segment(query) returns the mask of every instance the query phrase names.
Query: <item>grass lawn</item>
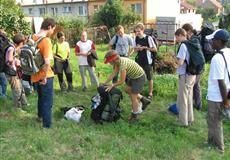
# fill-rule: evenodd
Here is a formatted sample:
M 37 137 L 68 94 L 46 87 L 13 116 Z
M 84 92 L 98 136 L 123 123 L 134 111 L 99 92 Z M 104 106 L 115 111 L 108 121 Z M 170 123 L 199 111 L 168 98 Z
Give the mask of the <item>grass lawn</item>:
M 90 113 L 91 97 L 96 94 L 96 89 L 92 87 L 85 92 L 81 91 L 81 81 L 76 58 L 72 49 L 71 64 L 73 71 L 75 92 L 66 93 L 60 93 L 56 76 L 54 85 L 55 91 L 52 120 L 53 124 L 51 129 L 45 129 L 35 120 L 37 111 L 36 107 L 37 97 L 35 93 L 29 96 L 28 100 L 31 105 L 26 109 L 27 113 L 16 112 L 13 110 L 10 86 L 8 86 L 8 92 L 9 98 L 6 100 L 0 100 L 0 160 L 68 160 L 72 159 L 79 160 L 105 160 L 155 160 L 159 159 L 166 160 L 217 160 L 221 159 L 230 160 L 230 122 L 224 120 L 225 154 L 221 155 L 215 147 L 209 147 L 206 142 L 207 136 L 207 127 L 206 120 L 207 104 L 205 98 L 207 91 L 207 80 L 208 68 L 202 79 L 204 107 L 202 111 L 195 111 L 195 122 L 190 128 L 180 128 L 177 124 L 177 117 L 167 111 L 167 106 L 171 103 L 176 101 L 177 85 L 177 75 L 154 75 L 154 98 L 151 104 L 147 109 L 140 117 L 141 120 L 137 123 L 132 125 L 128 124 L 127 119 L 130 113 L 131 105 L 128 95 L 124 94 L 124 98 L 121 103 L 121 105 L 124 111 L 122 115 L 124 119 L 120 119 L 117 123 L 105 123 L 102 125 L 95 124 L 90 118 Z M 72 121 L 65 120 L 59 108 L 65 106 L 79 105 L 82 104 L 88 108 L 83 114 L 80 124 Z M 96 72 L 101 83 L 111 72 L 112 67 L 103 63 L 104 54 L 107 49 L 105 45 L 97 45 L 99 58 L 97 65 Z M 147 94 L 147 87 L 146 85 L 143 94 Z M 124 86 L 119 87 L 123 90 Z

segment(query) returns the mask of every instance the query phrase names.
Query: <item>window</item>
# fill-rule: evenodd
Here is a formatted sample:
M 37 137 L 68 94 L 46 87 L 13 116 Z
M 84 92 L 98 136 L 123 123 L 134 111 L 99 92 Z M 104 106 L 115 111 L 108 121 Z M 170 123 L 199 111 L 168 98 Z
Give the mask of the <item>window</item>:
M 57 15 L 58 12 L 58 8 L 51 8 L 51 10 L 53 15 Z
M 44 15 L 45 13 L 45 8 L 39 8 L 39 11 L 40 15 Z
M 71 12 L 71 7 L 69 6 L 65 6 L 64 8 L 63 6 L 63 11 L 64 13 L 68 13 Z
M 142 14 L 142 4 L 141 3 L 137 3 L 135 4 L 131 4 L 131 7 L 134 12 L 138 14 Z
M 98 5 L 94 5 L 94 12 L 98 11 L 99 7 Z
M 32 8 L 27 9 L 29 10 L 29 14 L 33 14 L 33 8 Z
M 79 6 L 79 15 L 83 16 L 84 14 L 84 7 L 83 6 Z

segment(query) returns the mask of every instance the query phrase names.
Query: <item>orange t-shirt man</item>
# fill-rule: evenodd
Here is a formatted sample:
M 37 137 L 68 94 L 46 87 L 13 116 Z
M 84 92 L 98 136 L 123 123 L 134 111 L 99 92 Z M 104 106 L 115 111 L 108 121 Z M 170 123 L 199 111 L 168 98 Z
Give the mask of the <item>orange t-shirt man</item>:
M 53 59 L 52 46 L 50 39 L 48 37 L 43 39 L 39 42 L 39 43 L 37 47 L 40 49 L 40 52 L 44 59 L 48 59 L 49 58 L 50 60 Z M 47 74 L 46 72 L 43 68 L 38 72 L 35 74 L 31 75 L 31 81 L 33 82 L 37 82 L 46 78 L 49 78 L 54 77 L 54 73 L 52 69 L 51 70 L 51 66 L 49 66 L 47 70 Z M 33 34 L 32 39 L 36 41 L 39 37 L 35 35 L 34 36 Z

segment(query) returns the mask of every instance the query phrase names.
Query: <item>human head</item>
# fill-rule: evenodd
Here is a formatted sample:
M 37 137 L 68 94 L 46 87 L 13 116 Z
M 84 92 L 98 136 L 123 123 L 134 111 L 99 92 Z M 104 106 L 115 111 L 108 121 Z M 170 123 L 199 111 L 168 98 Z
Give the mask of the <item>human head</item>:
M 116 29 L 117 34 L 122 37 L 124 34 L 124 27 L 120 25 L 118 25 Z
M 188 23 L 187 23 L 183 25 L 182 28 L 183 29 L 187 32 L 187 38 L 190 39 L 194 33 L 194 30 L 192 25 Z
M 87 40 L 87 32 L 85 31 L 83 31 L 81 35 L 81 41 L 83 41 L 83 42 Z
M 48 36 L 52 35 L 56 27 L 56 23 L 54 19 L 50 18 L 45 18 L 47 19 L 43 19 L 45 20 L 43 21 L 41 26 L 41 30 L 43 30 L 47 31 L 47 36 Z
M 226 30 L 222 29 L 219 29 L 217 30 L 211 34 L 205 37 L 207 38 L 205 39 L 212 40 L 212 45 L 214 49 L 219 50 L 226 47 L 227 43 L 229 39 L 229 34 Z
M 177 29 L 175 33 L 176 41 L 177 42 L 179 43 L 185 40 L 186 40 L 186 31 L 184 29 L 180 28 L 178 29 Z
M 139 23 L 134 27 L 134 31 L 136 35 L 137 36 L 141 38 L 143 37 L 144 33 L 144 28 L 145 30 L 143 23 Z
M 17 48 L 21 48 L 24 44 L 25 40 L 25 36 L 23 34 L 19 33 L 17 34 L 15 34 L 13 38 L 13 41 L 16 47 Z
M 57 33 L 57 37 L 59 42 L 64 42 L 65 41 L 65 37 L 64 32 L 61 31 Z
M 111 50 L 107 52 L 104 58 L 104 63 L 107 64 L 107 63 L 114 64 L 117 59 L 118 61 L 119 57 L 119 56 L 116 50 Z

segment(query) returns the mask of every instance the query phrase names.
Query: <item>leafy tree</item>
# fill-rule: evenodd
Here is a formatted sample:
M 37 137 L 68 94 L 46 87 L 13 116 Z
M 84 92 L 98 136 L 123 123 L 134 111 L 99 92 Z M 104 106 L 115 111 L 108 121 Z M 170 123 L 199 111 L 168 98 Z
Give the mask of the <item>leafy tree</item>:
M 197 13 L 203 15 L 201 16 L 205 19 L 203 20 L 211 21 L 215 21 L 217 18 L 215 10 L 211 8 L 203 8 L 199 7 L 197 10 Z
M 68 16 L 70 17 L 62 16 L 57 16 L 59 17 L 55 17 L 55 19 L 57 23 L 57 31 L 59 31 L 61 30 L 65 32 L 65 35 L 69 42 L 71 46 L 75 46 L 74 45 L 80 38 L 80 36 L 83 30 L 86 23 L 85 21 L 75 16 Z
M 31 30 L 30 25 L 29 23 L 25 21 L 25 17 L 21 9 L 20 5 L 16 4 L 15 0 L 1 0 L 0 9 L 0 28 L 4 29 L 6 33 L 10 36 L 11 36 L 12 32 L 21 32 L 24 34 L 29 34 Z
M 92 24 L 102 25 L 106 25 L 108 28 L 110 30 L 120 24 L 127 26 L 128 25 L 140 20 L 141 19 L 140 16 L 136 15 L 131 9 L 124 6 L 122 0 L 107 0 L 105 5 L 96 13 L 95 14 L 92 21 Z

